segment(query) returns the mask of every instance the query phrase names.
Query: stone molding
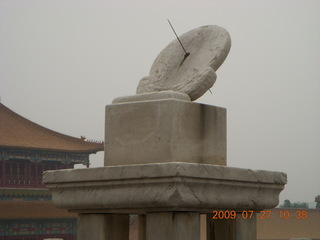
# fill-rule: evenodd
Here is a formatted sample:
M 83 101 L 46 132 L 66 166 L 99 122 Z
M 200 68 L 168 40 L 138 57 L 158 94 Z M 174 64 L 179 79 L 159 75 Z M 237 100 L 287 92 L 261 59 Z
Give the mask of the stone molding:
M 52 193 L 53 203 L 58 207 L 81 213 L 127 213 L 144 214 L 148 212 L 181 211 L 195 211 L 205 213 L 210 212 L 214 209 L 253 210 L 259 210 L 276 207 L 279 202 L 279 195 L 287 181 L 285 173 L 237 168 L 205 164 L 183 163 L 159 163 L 157 164 L 148 164 L 113 166 L 97 168 L 50 171 L 44 173 L 43 181 Z

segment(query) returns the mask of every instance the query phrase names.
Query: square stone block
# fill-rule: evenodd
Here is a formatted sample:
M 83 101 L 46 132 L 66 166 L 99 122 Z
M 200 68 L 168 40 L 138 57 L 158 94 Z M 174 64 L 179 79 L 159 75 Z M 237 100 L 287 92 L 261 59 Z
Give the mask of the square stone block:
M 220 107 L 173 99 L 164 99 L 166 100 L 146 101 L 106 105 L 105 140 L 105 166 L 120 165 L 153 163 L 170 162 L 181 162 L 200 163 L 220 165 L 226 165 L 226 109 Z

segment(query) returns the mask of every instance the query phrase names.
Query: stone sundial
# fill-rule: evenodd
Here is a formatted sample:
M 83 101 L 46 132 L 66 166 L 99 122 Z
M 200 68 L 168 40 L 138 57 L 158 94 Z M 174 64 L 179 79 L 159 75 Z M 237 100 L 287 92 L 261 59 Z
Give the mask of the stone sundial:
M 213 86 L 216 79 L 216 75 L 215 71 L 221 66 L 228 54 L 231 46 L 231 41 L 229 33 L 223 28 L 215 25 L 209 25 L 197 28 L 185 33 L 175 40 L 170 43 L 157 57 L 153 63 L 148 76 L 141 79 L 137 88 L 137 94 L 166 91 L 173 91 L 183 93 L 188 95 L 192 101 L 197 99 Z
M 206 214 L 203 233 L 210 239 L 234 239 L 238 240 L 257 239 L 256 214 L 263 210 L 276 207 L 279 202 L 279 195 L 287 181 L 286 173 L 236 168 L 227 166 L 227 112 L 225 108 L 201 103 L 191 102 L 201 96 L 214 84 L 216 77 L 215 72 L 224 61 L 230 49 L 230 37 L 226 30 L 217 26 L 205 26 L 189 31 L 168 45 L 155 60 L 151 68 L 149 76 L 142 79 L 139 84 L 136 95 L 117 98 L 105 108 L 105 138 L 104 167 L 80 169 L 70 169 L 54 171 L 46 171 L 43 176 L 43 181 L 50 190 L 55 206 L 77 213 L 77 235 L 79 240 L 103 239 L 114 240 L 129 240 L 130 213 L 139 216 L 138 227 L 140 239 L 157 240 L 200 240 L 202 225 L 199 214 Z

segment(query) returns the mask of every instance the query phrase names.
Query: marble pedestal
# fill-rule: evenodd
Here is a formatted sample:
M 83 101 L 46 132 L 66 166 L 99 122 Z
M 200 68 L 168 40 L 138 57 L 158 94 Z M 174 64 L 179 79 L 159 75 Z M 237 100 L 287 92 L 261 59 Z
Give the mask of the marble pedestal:
M 78 240 L 128 240 L 129 222 L 129 214 L 139 214 L 139 240 L 200 240 L 200 214 L 207 214 L 207 240 L 252 240 L 256 239 L 255 212 L 277 206 L 280 193 L 286 183 L 286 174 L 277 172 L 263 171 L 226 167 L 226 116 L 226 110 L 223 108 L 190 102 L 188 95 L 171 91 L 138 95 L 115 99 L 114 104 L 106 106 L 105 149 L 105 167 L 97 168 L 50 171 L 44 173 L 43 181 L 51 191 L 53 203 L 58 207 L 78 213 Z M 210 220 L 210 214 L 213 210 L 237 212 L 237 218 L 230 219 Z M 248 219 L 241 218 L 242 211 L 252 211 L 252 217 Z
M 104 162 L 105 160 L 105 166 L 167 162 L 186 162 L 221 165 L 226 165 L 226 109 L 219 107 L 203 104 L 194 103 L 189 101 L 178 99 L 166 99 L 147 101 L 134 101 L 130 98 L 129 100 L 134 102 L 117 102 L 106 106 L 105 141 L 106 146 Z M 136 98 L 141 97 L 135 94 Z M 160 95 L 160 93 L 151 95 Z M 179 93 L 178 97 L 183 94 Z
M 233 210 L 240 213 L 244 210 L 257 211 L 277 207 L 279 194 L 282 190 L 286 181 L 286 174 L 278 172 L 259 171 L 206 164 L 184 163 L 158 163 L 156 164 L 148 164 L 117 166 L 112 166 L 97 168 L 50 171 L 44 173 L 43 181 L 51 191 L 53 203 L 58 207 L 79 213 L 80 224 L 85 219 L 91 219 L 92 224 L 83 224 L 84 230 L 79 223 L 78 240 L 90 240 L 82 231 L 88 232 L 100 230 L 98 239 L 119 240 L 128 240 L 127 234 L 123 234 L 119 238 L 119 231 L 123 233 L 129 230 L 128 214 L 146 215 L 145 235 L 147 240 L 178 240 L 186 239 L 199 240 L 199 213 L 209 214 L 214 210 Z M 255 221 L 235 219 L 235 225 L 255 229 Z M 238 236 L 239 229 L 233 238 L 237 240 L 256 239 L 246 236 L 250 231 Z M 110 223 L 110 218 L 117 219 L 120 224 Z

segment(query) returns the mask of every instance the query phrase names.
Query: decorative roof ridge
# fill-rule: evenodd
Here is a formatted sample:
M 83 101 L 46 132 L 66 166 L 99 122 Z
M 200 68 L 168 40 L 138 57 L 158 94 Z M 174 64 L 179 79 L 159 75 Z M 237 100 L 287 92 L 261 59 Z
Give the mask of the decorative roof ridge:
M 4 107 L 5 111 L 6 111 L 13 117 L 19 121 L 24 124 L 33 126 L 45 131 L 49 133 L 50 134 L 60 137 L 66 138 L 74 141 L 85 142 L 85 139 L 81 138 L 78 138 L 66 135 L 50 129 L 45 127 L 30 120 L 24 117 L 10 109 L 3 104 L 1 102 L 0 105 L 2 107 Z
M 38 129 L 52 135 L 62 139 L 66 139 L 70 141 L 76 142 L 82 144 L 102 145 L 104 145 L 104 143 L 102 140 L 101 142 L 95 141 L 89 140 L 91 141 L 86 141 L 86 138 L 80 137 L 82 138 L 78 138 L 74 137 L 64 134 L 58 132 L 45 127 L 26 118 L 22 116 L 14 111 L 10 109 L 0 102 L 0 111 L 1 109 L 1 108 L 9 114 L 18 121 L 27 126 L 30 126 Z M 97 145 L 97 149 L 101 149 L 102 146 L 98 147 Z

